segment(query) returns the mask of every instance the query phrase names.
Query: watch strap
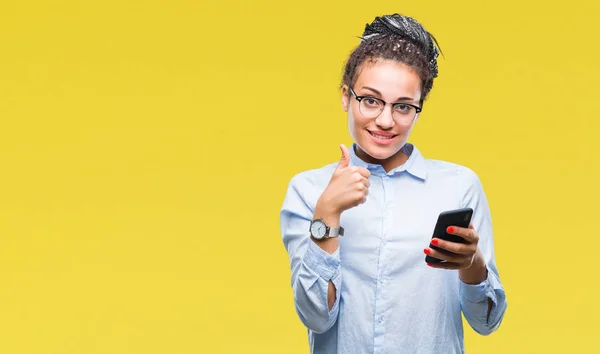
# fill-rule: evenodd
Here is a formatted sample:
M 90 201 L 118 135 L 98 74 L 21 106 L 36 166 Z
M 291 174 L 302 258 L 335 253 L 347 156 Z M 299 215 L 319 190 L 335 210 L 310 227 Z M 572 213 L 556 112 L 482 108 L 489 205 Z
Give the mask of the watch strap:
M 340 227 L 332 227 L 328 228 L 328 235 L 327 233 L 326 237 L 332 237 L 343 236 L 344 234 L 344 229 L 341 225 Z

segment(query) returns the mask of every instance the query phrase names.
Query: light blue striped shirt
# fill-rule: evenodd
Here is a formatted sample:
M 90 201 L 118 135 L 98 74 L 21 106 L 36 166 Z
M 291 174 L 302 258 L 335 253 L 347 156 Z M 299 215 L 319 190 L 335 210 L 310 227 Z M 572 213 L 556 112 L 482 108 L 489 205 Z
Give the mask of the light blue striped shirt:
M 346 229 L 338 250 L 330 256 L 310 239 L 309 228 L 317 200 L 328 184 L 337 162 L 320 168 L 299 173 L 291 179 L 280 214 L 281 233 L 290 261 L 292 286 L 296 311 L 308 332 L 311 353 L 435 353 L 445 354 L 464 353 L 461 311 L 475 332 L 486 335 L 496 330 L 501 323 L 507 304 L 495 262 L 491 217 L 487 200 L 479 179 L 473 171 L 457 164 L 424 158 L 413 144 L 406 144 L 402 150 L 410 157 L 404 164 L 386 173 L 381 165 L 367 164 L 356 156 L 353 144 L 350 165 L 365 167 L 371 171 L 369 194 L 365 203 L 341 213 L 340 224 Z M 474 210 L 472 222 L 480 237 L 479 247 L 487 262 L 488 278 L 479 285 L 468 285 L 459 280 L 458 271 L 429 268 L 425 263 L 423 249 L 429 245 L 439 212 L 471 206 Z M 330 312 L 327 303 L 327 290 L 330 279 L 337 289 L 335 302 Z M 488 297 L 494 303 L 488 320 Z

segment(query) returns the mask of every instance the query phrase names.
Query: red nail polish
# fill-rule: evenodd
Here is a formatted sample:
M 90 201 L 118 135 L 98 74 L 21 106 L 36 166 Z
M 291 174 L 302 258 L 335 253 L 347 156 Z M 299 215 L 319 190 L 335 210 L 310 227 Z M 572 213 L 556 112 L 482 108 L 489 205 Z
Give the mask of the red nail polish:
M 439 241 L 437 239 L 433 239 L 431 242 L 432 245 L 438 245 Z
M 432 252 L 430 250 L 426 248 L 425 250 L 424 248 L 424 253 L 428 255 Z
M 447 232 L 449 233 L 453 233 L 454 232 L 454 228 L 450 226 L 450 227 L 447 228 Z
M 427 266 L 432 267 L 432 265 L 428 263 L 427 264 L 426 262 Z

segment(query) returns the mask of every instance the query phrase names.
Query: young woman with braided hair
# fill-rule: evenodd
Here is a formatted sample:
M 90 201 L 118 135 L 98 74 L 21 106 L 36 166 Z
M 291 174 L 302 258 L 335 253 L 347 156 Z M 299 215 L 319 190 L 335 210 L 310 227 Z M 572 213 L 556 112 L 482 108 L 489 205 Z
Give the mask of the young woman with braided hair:
M 280 214 L 282 238 L 290 259 L 294 300 L 298 315 L 308 329 L 311 353 L 464 353 L 462 312 L 472 329 L 486 336 L 499 327 L 507 306 L 506 297 L 496 265 L 490 211 L 479 177 L 469 168 L 448 162 L 424 158 L 416 147 L 407 140 L 438 74 L 437 60 L 440 51 L 435 38 L 411 17 L 395 14 L 378 17 L 366 27 L 359 45 L 351 54 L 346 64 L 341 87 L 342 107 L 348 115 L 348 129 L 355 142 L 349 149 L 341 145 L 341 161 L 320 168 L 299 173 L 290 182 Z M 473 214 L 469 228 L 449 227 L 448 232 L 464 239 L 464 244 L 432 238 L 431 232 L 441 211 L 472 207 Z M 430 264 L 424 262 L 425 254 L 443 261 Z

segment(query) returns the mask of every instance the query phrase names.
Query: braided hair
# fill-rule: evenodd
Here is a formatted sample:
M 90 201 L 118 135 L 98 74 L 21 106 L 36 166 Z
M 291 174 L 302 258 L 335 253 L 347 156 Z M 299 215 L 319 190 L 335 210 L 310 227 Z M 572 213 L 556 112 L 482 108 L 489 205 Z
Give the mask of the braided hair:
M 438 75 L 437 57 L 441 51 L 437 42 L 433 35 L 425 30 L 423 26 L 413 18 L 396 13 L 375 18 L 373 22 L 366 25 L 360 43 L 352 52 L 346 63 L 344 70 L 342 84 L 352 87 L 356 79 L 360 66 L 366 61 L 373 62 L 379 59 L 395 61 L 409 66 L 417 72 L 422 81 L 422 88 L 421 103 L 424 101 L 433 86 L 433 81 Z

